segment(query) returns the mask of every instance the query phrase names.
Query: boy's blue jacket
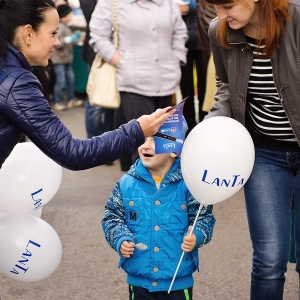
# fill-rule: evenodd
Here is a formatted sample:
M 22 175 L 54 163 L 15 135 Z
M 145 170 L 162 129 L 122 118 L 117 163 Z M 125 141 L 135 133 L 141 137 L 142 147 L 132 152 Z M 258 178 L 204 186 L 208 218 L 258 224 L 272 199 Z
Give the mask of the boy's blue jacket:
M 142 287 L 151 291 L 167 291 L 169 287 L 182 253 L 181 244 L 189 226 L 192 225 L 200 205 L 189 192 L 183 180 L 180 165 L 180 158 L 177 158 L 169 172 L 163 179 L 159 191 L 149 172 L 139 159 L 117 183 L 105 207 L 105 213 L 102 224 L 106 239 L 112 248 L 118 252 L 121 256 L 119 267 L 123 268 L 127 274 L 127 282 L 132 285 Z M 196 248 L 190 253 L 185 254 L 175 280 L 172 290 L 184 289 L 193 286 L 193 280 L 192 273 L 199 267 L 198 256 L 198 248 L 207 243 L 211 240 L 215 221 L 212 211 L 212 206 L 208 206 L 202 209 L 194 230 L 197 240 Z M 136 248 L 133 255 L 127 259 L 120 254 L 120 245 L 124 240 L 147 245 L 147 250 L 140 250 Z

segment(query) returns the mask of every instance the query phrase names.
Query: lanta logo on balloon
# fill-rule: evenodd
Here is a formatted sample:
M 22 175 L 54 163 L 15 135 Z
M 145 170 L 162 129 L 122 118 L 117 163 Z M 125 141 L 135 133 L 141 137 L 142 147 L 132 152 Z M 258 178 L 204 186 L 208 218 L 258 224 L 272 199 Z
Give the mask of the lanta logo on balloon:
M 0 212 L 8 214 L 23 214 L 38 209 L 47 203 L 53 198 L 60 186 L 62 178 L 62 167 L 47 156 L 36 146 L 32 142 L 18 143 L 4 163 L 0 171 L 0 189 L 1 193 L 0 204 Z
M 33 282 L 45 279 L 53 273 L 58 267 L 62 257 L 62 246 L 60 238 L 54 228 L 45 221 L 39 218 L 34 217 L 30 215 L 8 215 L 0 218 L 0 238 L 1 244 L 0 267 L 0 272 L 13 279 L 24 282 Z
M 61 182 L 62 176 L 62 167 L 53 161 L 48 157 L 31 142 L 17 144 L 10 155 L 4 163 L 0 172 L 0 242 L 1 246 L 0 265 L 0 271 L 7 276 L 19 281 L 28 282 L 33 282 L 42 280 L 49 276 L 55 271 L 59 264 L 62 256 L 62 246 L 60 238 L 52 226 L 40 218 L 44 204 L 50 201 L 57 191 Z
M 34 247 L 41 247 L 41 245 L 33 241 L 29 240 L 26 246 L 24 251 L 21 256 L 21 257 L 10 272 L 14 274 L 18 275 L 21 270 L 24 273 L 28 271 L 29 267 L 27 267 L 27 264 L 32 256 L 33 255 L 32 252 L 31 248 Z
M 208 174 L 208 170 L 204 170 L 202 178 L 202 182 L 206 183 L 207 184 L 214 185 L 222 187 L 223 186 L 228 187 L 232 187 L 243 186 L 245 182 L 245 178 L 241 177 L 241 175 L 233 175 L 229 178 L 223 178 L 211 176 L 208 176 L 212 174 Z
M 40 193 L 44 190 L 42 188 L 38 190 L 31 194 L 31 197 L 33 201 L 34 210 L 39 209 L 43 204 L 42 199 L 40 198 L 38 198 Z
M 181 167 L 184 180 L 191 194 L 203 205 L 215 204 L 232 196 L 242 188 L 251 174 L 254 163 L 254 147 L 252 139 L 249 133 L 244 126 L 232 118 L 224 117 L 213 117 L 199 123 L 189 134 L 183 146 L 181 157 Z

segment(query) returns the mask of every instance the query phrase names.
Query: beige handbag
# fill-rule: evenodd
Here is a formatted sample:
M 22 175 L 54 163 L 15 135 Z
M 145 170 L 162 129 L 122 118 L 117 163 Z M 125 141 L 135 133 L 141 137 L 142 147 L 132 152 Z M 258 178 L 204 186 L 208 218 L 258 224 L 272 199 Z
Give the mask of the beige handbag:
M 120 95 L 118 91 L 117 82 L 116 71 L 116 67 L 106 62 L 97 54 L 96 55 L 92 65 L 88 78 L 86 90 L 89 100 L 90 104 L 93 106 L 99 106 L 104 108 L 115 109 L 119 108 L 120 104 Z M 118 32 L 117 13 L 118 9 L 117 4 L 117 0 L 113 0 L 113 39 L 116 50 L 118 46 Z

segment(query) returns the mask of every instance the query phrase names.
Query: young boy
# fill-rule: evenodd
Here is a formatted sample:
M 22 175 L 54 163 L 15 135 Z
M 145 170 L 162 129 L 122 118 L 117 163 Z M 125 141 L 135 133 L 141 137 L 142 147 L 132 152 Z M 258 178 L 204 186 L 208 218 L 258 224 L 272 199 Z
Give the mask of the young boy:
M 174 153 L 155 154 L 155 145 L 153 137 L 148 137 L 143 145 L 138 148 L 139 158 L 131 168 L 117 183 L 105 207 L 105 214 L 102 220 L 102 225 L 106 239 L 112 248 L 120 254 L 120 260 L 119 267 L 123 268 L 127 274 L 127 282 L 129 286 L 129 299 L 139 300 L 150 299 L 177 300 L 192 299 L 193 280 L 192 273 L 199 269 L 198 248 L 209 242 L 212 236 L 215 219 L 212 213 L 212 205 L 202 208 L 192 235 L 188 236 L 200 205 L 189 192 L 183 180 L 180 165 L 180 158 Z M 182 251 L 186 251 L 170 293 L 168 291 L 178 263 L 181 257 Z

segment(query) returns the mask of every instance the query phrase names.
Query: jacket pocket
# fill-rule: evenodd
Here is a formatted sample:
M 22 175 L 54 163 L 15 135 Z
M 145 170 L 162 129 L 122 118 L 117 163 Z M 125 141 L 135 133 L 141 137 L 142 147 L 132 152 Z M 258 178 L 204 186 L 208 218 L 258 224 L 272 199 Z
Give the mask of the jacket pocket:
M 172 204 L 172 212 L 170 216 L 170 223 L 173 225 L 178 226 L 178 228 L 183 228 L 183 230 L 187 230 L 188 222 L 188 210 L 187 203 L 184 201 L 173 201 Z

